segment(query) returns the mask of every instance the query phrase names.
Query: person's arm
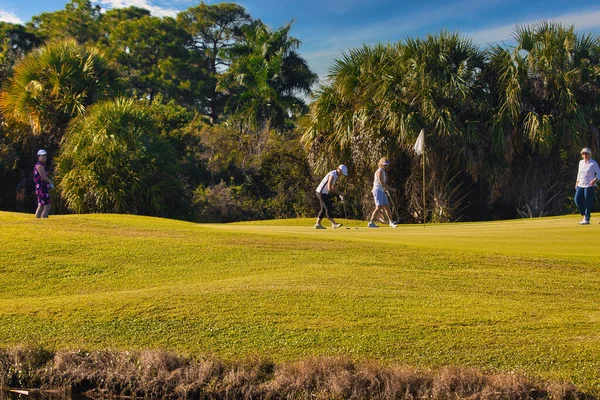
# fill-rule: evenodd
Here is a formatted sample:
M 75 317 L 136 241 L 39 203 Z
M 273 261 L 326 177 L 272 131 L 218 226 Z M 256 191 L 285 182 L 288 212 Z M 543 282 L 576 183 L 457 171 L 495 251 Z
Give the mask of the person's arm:
M 385 183 L 382 174 L 383 176 L 383 172 L 381 170 L 377 170 L 377 178 L 378 180 L 384 188 L 386 190 L 395 192 L 396 190 L 396 189 L 390 186 Z
M 343 193 L 336 189 L 334 185 L 333 184 L 333 176 L 330 175 L 328 179 L 327 186 L 327 190 L 331 193 L 333 193 L 343 196 Z
M 53 184 L 51 180 L 49 178 L 45 171 L 45 169 L 42 165 L 38 165 L 37 164 L 36 169 L 40 175 L 41 178 L 48 183 L 52 185 Z
M 595 177 L 590 183 L 593 187 L 595 185 L 600 177 L 600 168 L 596 162 L 594 163 Z

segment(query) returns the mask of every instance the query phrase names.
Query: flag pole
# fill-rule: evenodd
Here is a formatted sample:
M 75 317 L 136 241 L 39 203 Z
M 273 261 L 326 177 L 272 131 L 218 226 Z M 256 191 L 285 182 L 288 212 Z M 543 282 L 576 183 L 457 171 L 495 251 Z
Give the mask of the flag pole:
M 425 145 L 425 135 L 423 135 L 423 187 L 423 228 L 425 228 L 425 224 L 427 223 L 427 208 L 425 204 L 425 150 L 426 152 Z
M 423 180 L 422 192 L 423 210 L 423 225 L 425 228 L 426 222 L 426 197 L 425 192 L 426 188 L 425 169 L 425 130 L 421 129 L 417 139 L 413 148 L 417 155 L 422 156 Z
M 425 169 L 425 156 L 426 152 L 425 145 L 423 142 L 422 166 L 423 170 L 423 182 L 422 191 L 423 211 L 423 225 L 425 229 L 426 221 L 426 196 L 425 192 L 426 188 Z

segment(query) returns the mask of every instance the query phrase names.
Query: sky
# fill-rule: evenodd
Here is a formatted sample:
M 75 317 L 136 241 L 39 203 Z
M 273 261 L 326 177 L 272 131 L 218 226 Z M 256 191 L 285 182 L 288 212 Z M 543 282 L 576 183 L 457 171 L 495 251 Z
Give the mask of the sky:
M 258 18 L 274 29 L 293 21 L 291 34 L 302 41 L 300 52 L 312 68 L 321 78 L 325 78 L 332 61 L 350 49 L 364 44 L 393 43 L 409 37 L 425 37 L 443 30 L 458 31 L 483 47 L 493 44 L 504 43 L 510 46 L 512 34 L 517 24 L 531 24 L 544 20 L 574 25 L 579 32 L 600 34 L 600 2 L 596 0 L 550 0 L 538 1 L 516 0 L 458 0 L 452 1 L 430 0 L 244 0 L 236 3 L 244 7 L 253 18 Z M 26 23 L 36 14 L 64 9 L 67 0 L 0 0 L 0 21 Z M 177 12 L 199 4 L 201 0 L 91 0 L 105 9 L 127 7 L 133 5 L 148 9 L 155 16 L 176 16 Z M 220 1 L 207 0 L 209 5 Z

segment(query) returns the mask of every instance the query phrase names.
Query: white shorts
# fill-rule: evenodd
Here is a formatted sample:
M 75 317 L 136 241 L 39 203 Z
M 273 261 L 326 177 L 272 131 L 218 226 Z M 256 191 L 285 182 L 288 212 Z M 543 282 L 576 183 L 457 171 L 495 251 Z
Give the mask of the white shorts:
M 376 206 L 384 206 L 389 204 L 387 197 L 384 191 L 381 191 L 377 190 L 372 192 L 373 194 Z

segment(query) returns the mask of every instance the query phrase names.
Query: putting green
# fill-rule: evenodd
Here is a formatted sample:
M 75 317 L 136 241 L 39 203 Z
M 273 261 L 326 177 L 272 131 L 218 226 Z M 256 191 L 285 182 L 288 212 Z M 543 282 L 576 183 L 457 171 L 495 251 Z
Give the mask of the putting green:
M 230 359 L 260 354 L 278 360 L 292 360 L 315 355 L 339 355 L 419 366 L 464 365 L 490 370 L 512 371 L 568 380 L 600 394 L 600 261 L 595 248 L 600 225 L 578 226 L 576 216 L 510 221 L 367 229 L 365 222 L 341 220 L 352 229 L 314 231 L 312 219 L 272 221 L 240 224 L 199 224 L 145 217 L 117 215 L 69 215 L 37 220 L 31 215 L 0 212 L 0 342 L 6 346 L 39 345 L 54 349 L 122 349 L 163 348 L 191 354 L 211 354 Z

